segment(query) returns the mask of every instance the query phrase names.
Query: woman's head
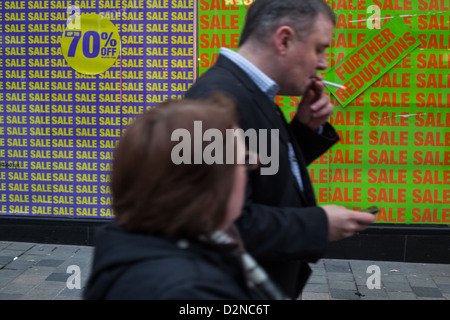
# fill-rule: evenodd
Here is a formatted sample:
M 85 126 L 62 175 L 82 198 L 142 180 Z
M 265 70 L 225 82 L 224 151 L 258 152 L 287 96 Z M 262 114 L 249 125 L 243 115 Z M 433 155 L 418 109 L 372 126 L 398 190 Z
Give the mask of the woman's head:
M 226 151 L 218 156 L 223 158 L 223 164 L 207 164 L 203 161 L 198 162 L 199 152 L 203 153 L 207 147 L 211 148 L 212 141 L 204 141 L 203 134 L 209 129 L 213 129 L 225 138 L 227 130 L 237 128 L 235 106 L 231 100 L 221 95 L 215 95 L 209 98 L 201 100 L 177 100 L 165 102 L 141 115 L 127 129 L 115 150 L 112 168 L 112 206 L 118 223 L 128 230 L 135 232 L 173 236 L 180 235 L 190 237 L 195 237 L 208 231 L 217 230 L 229 222 L 229 209 L 237 204 L 229 205 L 237 170 L 236 162 L 226 165 Z M 174 148 L 181 146 L 179 140 L 173 138 L 173 134 L 178 128 L 191 135 L 189 141 L 182 141 L 185 147 L 178 156 L 187 161 L 180 164 L 179 159 L 174 159 Z

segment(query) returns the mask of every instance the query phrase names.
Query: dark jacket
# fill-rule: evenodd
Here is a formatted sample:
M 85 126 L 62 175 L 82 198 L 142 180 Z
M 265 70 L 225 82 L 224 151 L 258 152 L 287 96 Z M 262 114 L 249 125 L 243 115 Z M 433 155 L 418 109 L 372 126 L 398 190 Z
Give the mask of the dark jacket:
M 239 117 L 239 125 L 243 130 L 254 129 L 258 132 L 262 129 L 278 129 L 280 137 L 279 150 L 279 171 L 274 175 L 261 175 L 258 171 L 250 173 L 244 210 L 237 222 L 245 247 L 258 261 L 278 286 L 293 299 L 297 297 L 310 274 L 309 266 L 305 262 L 314 262 L 323 256 L 326 250 L 328 235 L 328 223 L 324 210 L 316 206 L 315 197 L 309 177 L 307 166 L 340 139 L 337 133 L 328 123 L 324 126 L 324 134 L 320 135 L 295 120 L 287 124 L 276 106 L 255 84 L 244 71 L 224 56 L 219 55 L 217 63 L 198 79 L 186 93 L 185 98 L 203 98 L 215 92 L 221 92 L 233 98 L 237 105 Z M 291 141 L 299 164 L 305 190 L 301 191 L 292 173 L 288 156 L 288 141 Z
M 239 299 L 243 300 L 257 298 L 248 289 L 244 271 L 236 253 L 237 246 L 208 244 L 200 241 L 172 240 L 127 232 L 115 223 L 111 223 L 96 232 L 95 249 L 92 271 L 83 295 L 84 299 L 117 299 L 124 300 L 129 299 L 168 300 L 177 299 L 181 300 L 208 299 Z

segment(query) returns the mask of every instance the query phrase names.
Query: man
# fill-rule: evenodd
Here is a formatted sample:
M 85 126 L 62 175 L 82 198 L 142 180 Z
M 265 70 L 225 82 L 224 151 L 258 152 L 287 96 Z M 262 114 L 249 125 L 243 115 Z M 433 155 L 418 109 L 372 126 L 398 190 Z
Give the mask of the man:
M 339 140 L 337 133 L 327 121 L 333 108 L 324 92 L 324 87 L 317 72 L 328 68 L 325 52 L 331 43 L 335 19 L 334 12 L 321 0 L 256 0 L 249 9 L 237 52 L 222 48 L 216 63 L 186 92 L 186 97 L 197 98 L 219 91 L 228 95 L 235 100 L 238 107 L 240 126 L 244 131 L 251 128 L 256 130 L 265 129 L 279 132 L 279 171 L 272 175 L 263 175 L 258 172 L 250 173 L 247 188 L 247 196 L 243 213 L 237 223 L 248 251 L 252 253 L 282 290 L 292 298 L 297 298 L 310 274 L 310 269 L 305 262 L 316 261 L 324 255 L 328 241 L 340 240 L 364 229 L 376 219 L 371 214 L 356 212 L 337 205 L 317 206 L 306 166 L 323 153 Z M 275 94 L 293 96 L 302 96 L 295 118 L 288 125 L 274 103 Z

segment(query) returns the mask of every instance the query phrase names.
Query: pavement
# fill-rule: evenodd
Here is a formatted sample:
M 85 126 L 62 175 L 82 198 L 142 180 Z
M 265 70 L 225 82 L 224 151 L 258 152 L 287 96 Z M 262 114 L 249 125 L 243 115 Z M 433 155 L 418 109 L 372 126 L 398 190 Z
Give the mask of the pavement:
M 450 300 L 450 264 L 440 264 L 410 263 L 390 261 L 334 260 L 320 260 L 317 264 L 311 264 L 313 272 L 303 292 L 302 300 L 421 300 Z
M 311 265 L 313 272 L 305 288 L 302 296 L 302 300 L 450 300 L 450 264 L 433 264 L 375 261 L 324 259 Z M 94 249 L 93 247 L 85 246 L 0 241 L 0 300 L 81 300 L 83 290 L 89 277 Z

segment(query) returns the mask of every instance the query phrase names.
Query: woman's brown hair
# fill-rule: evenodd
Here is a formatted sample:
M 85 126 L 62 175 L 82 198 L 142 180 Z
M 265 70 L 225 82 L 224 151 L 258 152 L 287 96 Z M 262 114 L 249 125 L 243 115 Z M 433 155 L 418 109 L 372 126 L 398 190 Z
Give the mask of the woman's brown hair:
M 129 231 L 150 234 L 158 234 L 170 237 L 175 236 L 195 237 L 218 228 L 223 222 L 226 214 L 228 201 L 233 183 L 235 166 L 228 164 L 174 164 L 171 151 L 178 142 L 172 140 L 172 133 L 177 129 L 186 129 L 194 138 L 194 121 L 202 121 L 202 133 L 211 128 L 220 130 L 224 137 L 226 130 L 235 128 L 237 124 L 235 107 L 232 101 L 225 96 L 217 94 L 206 99 L 200 100 L 183 99 L 165 102 L 143 113 L 127 128 L 115 151 L 111 174 L 112 206 L 117 222 Z M 202 151 L 209 142 L 202 141 Z M 190 156 L 194 159 L 194 146 Z

